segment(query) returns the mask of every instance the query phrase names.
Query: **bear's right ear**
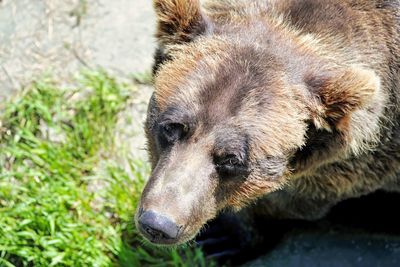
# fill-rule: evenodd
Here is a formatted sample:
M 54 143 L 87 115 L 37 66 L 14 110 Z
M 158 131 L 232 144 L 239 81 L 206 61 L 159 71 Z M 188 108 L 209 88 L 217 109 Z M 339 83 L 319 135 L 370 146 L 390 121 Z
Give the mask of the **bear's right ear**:
M 179 44 L 192 41 L 195 37 L 204 33 L 211 27 L 208 18 L 203 14 L 202 14 L 199 0 L 153 0 L 155 11 L 156 11 L 158 27 L 156 35 L 160 44 L 164 45 L 175 44 Z

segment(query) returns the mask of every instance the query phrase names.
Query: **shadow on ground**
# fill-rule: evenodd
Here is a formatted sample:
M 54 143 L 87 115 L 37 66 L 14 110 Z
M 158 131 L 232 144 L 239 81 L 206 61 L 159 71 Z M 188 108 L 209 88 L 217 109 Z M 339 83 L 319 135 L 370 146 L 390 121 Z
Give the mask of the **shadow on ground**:
M 397 203 L 400 203 L 400 194 L 378 192 L 368 196 L 343 202 L 336 206 L 325 219 L 315 222 L 282 221 L 275 224 L 276 229 L 270 229 L 273 234 L 269 244 L 261 251 L 265 255 L 243 266 L 249 267 L 283 267 L 287 266 L 294 267 L 395 267 L 400 266 L 400 217 L 397 213 Z

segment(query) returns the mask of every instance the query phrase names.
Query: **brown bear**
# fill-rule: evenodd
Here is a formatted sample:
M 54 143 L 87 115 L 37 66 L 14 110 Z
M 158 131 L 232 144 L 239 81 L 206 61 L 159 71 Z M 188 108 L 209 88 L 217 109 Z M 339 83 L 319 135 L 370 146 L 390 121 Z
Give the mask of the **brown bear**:
M 145 126 L 152 169 L 152 173 L 143 192 L 135 219 L 137 227 L 146 239 L 155 244 L 166 245 L 177 245 L 193 239 L 205 225 L 223 211 L 234 210 L 250 230 L 252 216 L 274 219 L 288 218 L 306 220 L 314 220 L 322 217 L 337 203 L 346 199 L 358 197 L 378 190 L 400 191 L 400 1 L 393 0 L 211 0 L 201 5 L 198 0 L 153 0 L 158 20 L 156 63 L 154 68 L 155 90 L 150 102 Z

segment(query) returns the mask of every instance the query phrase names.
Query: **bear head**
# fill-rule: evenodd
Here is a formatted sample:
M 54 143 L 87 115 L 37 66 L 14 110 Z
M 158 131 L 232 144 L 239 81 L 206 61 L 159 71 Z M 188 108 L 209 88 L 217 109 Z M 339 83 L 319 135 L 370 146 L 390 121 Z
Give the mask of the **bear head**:
M 301 37 L 281 23 L 264 21 L 258 18 L 246 20 L 234 15 L 227 19 L 205 14 L 197 0 L 154 0 L 158 21 L 157 37 L 163 60 L 155 70 L 155 91 L 150 102 L 145 126 L 152 169 L 152 173 L 143 192 L 135 220 L 139 231 L 152 243 L 164 245 L 180 244 L 191 240 L 209 220 L 225 209 L 241 209 L 267 194 L 280 189 L 293 179 L 322 165 L 344 156 L 353 142 L 352 115 L 368 107 L 379 91 L 379 80 L 373 71 L 353 66 L 343 66 L 321 56 Z

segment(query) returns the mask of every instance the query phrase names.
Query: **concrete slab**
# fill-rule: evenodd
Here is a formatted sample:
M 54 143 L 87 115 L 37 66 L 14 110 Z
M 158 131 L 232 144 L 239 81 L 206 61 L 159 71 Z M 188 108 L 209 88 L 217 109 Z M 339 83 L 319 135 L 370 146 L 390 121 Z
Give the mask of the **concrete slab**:
M 83 67 L 101 67 L 114 72 L 123 77 L 135 72 L 142 72 L 151 69 L 153 51 L 155 46 L 153 36 L 155 21 L 150 0 L 116 0 L 112 1 L 104 0 L 2 0 L 0 4 L 0 105 L 4 100 L 37 77 L 47 72 L 54 74 L 61 79 L 66 80 Z

